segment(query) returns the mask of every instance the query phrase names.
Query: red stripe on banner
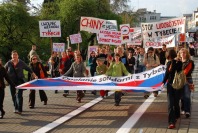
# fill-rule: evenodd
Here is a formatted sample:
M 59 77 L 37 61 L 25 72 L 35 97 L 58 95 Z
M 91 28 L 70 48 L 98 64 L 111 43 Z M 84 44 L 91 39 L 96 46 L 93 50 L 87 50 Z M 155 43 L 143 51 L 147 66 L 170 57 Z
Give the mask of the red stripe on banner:
M 131 81 L 133 82 L 121 83 L 117 84 L 117 86 L 138 86 L 144 82 L 145 81 Z

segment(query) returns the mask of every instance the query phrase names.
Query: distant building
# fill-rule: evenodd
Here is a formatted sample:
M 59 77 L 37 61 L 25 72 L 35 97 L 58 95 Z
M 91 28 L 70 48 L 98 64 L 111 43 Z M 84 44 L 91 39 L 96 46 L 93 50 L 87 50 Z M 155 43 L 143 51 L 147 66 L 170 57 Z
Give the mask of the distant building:
M 157 22 L 161 20 L 165 20 L 169 19 L 176 18 L 176 16 L 161 16 L 161 13 L 157 13 L 155 9 L 153 12 L 149 11 L 147 11 L 147 8 L 141 8 L 137 10 L 136 13 L 138 14 L 139 20 L 139 24 L 138 24 L 140 27 L 141 23 L 146 23 Z
M 139 17 L 139 22 L 142 23 L 143 22 L 144 23 L 148 23 L 153 22 L 160 21 L 160 19 L 161 13 L 156 13 L 156 10 L 152 11 L 154 12 L 149 11 L 148 12 L 146 8 L 140 8 L 142 9 L 138 9 L 137 12 L 137 13 Z

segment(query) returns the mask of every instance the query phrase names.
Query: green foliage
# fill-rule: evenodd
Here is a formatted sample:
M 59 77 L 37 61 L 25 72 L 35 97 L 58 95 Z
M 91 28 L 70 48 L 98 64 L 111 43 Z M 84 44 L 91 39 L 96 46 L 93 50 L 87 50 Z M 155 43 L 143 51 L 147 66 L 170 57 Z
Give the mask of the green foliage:
M 0 52 L 1 56 L 7 60 L 10 58 L 10 54 L 12 50 L 16 49 L 16 50 L 20 51 L 21 57 L 26 57 L 25 54 L 27 53 L 26 48 L 30 43 L 34 43 L 31 40 L 31 36 L 33 35 L 35 28 L 38 24 L 36 26 L 37 21 L 27 13 L 25 7 L 20 4 L 16 4 L 7 3 L 5 4 L 0 5 L 0 28 Z
M 41 59 L 45 61 L 49 58 L 51 51 L 50 42 L 50 38 L 41 38 L 39 35 L 39 20 L 60 20 L 61 22 L 62 37 L 58 38 L 52 38 L 53 42 L 66 42 L 66 37 L 72 34 L 81 33 L 82 38 L 83 42 L 80 44 L 80 48 L 86 50 L 88 45 L 93 45 L 93 42 L 97 42 L 95 34 L 89 33 L 84 31 L 80 31 L 80 20 L 82 16 L 95 17 L 108 20 L 117 20 L 118 26 L 124 21 L 131 24 L 134 22 L 133 18 L 133 14 L 127 11 L 127 19 L 125 18 L 126 14 L 122 14 L 127 7 L 128 0 L 93 0 L 47 0 L 51 2 L 45 1 L 42 5 L 41 9 L 36 12 L 37 16 L 32 16 L 27 12 L 27 8 L 24 0 L 17 0 L 16 4 L 6 3 L 0 5 L 0 51 L 0 55 L 7 60 L 10 58 L 11 51 L 15 49 L 19 51 L 19 54 L 21 58 L 27 61 L 26 57 L 31 49 L 32 44 L 37 44 L 37 51 Z M 77 49 L 77 45 L 70 45 L 73 49 Z

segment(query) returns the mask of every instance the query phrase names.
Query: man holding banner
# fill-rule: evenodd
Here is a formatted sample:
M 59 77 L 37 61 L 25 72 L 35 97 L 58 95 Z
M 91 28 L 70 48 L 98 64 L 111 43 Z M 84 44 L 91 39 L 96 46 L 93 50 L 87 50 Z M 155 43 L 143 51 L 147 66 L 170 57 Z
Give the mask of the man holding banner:
M 145 54 L 144 59 L 143 61 L 146 67 L 146 70 L 150 70 L 160 65 L 160 62 L 158 56 L 154 54 L 154 48 L 153 47 L 149 47 L 148 50 L 149 51 Z M 144 94 L 144 98 L 147 99 L 149 96 L 149 92 L 145 92 Z M 157 97 L 158 93 L 158 91 L 155 91 L 153 92 L 155 97 Z

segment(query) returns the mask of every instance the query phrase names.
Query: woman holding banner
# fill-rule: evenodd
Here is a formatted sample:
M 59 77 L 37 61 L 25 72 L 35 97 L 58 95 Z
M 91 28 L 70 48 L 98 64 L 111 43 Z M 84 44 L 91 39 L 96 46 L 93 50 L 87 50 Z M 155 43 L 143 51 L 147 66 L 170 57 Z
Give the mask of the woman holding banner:
M 82 56 L 79 54 L 78 53 L 75 57 L 75 62 L 73 62 L 70 68 L 63 76 L 70 76 L 68 75 L 73 74 L 73 77 L 83 77 L 87 76 L 86 73 L 86 68 L 82 59 Z M 77 90 L 77 95 L 76 100 L 80 103 L 82 98 L 84 97 L 84 93 L 83 90 Z
M 171 49 L 168 53 L 167 59 L 169 60 L 167 64 L 166 70 L 164 78 L 162 82 L 163 83 L 162 86 L 162 88 L 167 81 L 167 91 L 168 109 L 168 121 L 169 125 L 168 128 L 171 129 L 175 128 L 175 124 L 178 118 L 180 118 L 180 109 L 179 105 L 180 95 L 180 90 L 177 89 L 177 90 L 172 87 L 173 80 L 175 75 L 176 71 L 179 72 L 182 70 L 182 62 L 180 61 L 175 60 L 175 57 L 177 57 L 176 51 L 173 49 Z
M 38 56 L 34 55 L 30 57 L 30 67 L 37 76 L 39 78 L 43 78 L 48 77 L 48 75 L 43 65 L 38 60 Z M 36 91 L 34 90 L 30 90 L 29 97 L 29 108 L 32 109 L 34 108 L 35 104 L 35 95 Z M 44 90 L 39 90 L 40 100 L 43 101 L 44 101 L 44 105 L 47 105 L 47 101 L 48 99 L 46 94 Z M 28 78 L 29 80 L 33 80 L 34 78 L 33 79 L 30 73 L 28 73 Z

